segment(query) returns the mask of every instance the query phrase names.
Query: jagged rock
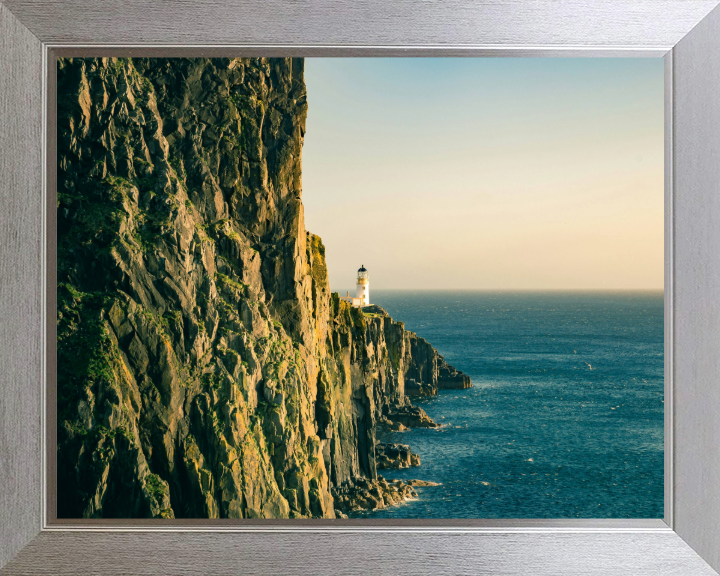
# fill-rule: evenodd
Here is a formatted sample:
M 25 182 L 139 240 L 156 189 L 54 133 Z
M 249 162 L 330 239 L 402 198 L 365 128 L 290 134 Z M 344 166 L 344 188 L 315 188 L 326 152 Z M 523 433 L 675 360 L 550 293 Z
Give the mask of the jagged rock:
M 437 395 L 438 387 L 431 384 L 425 384 L 418 382 L 413 379 L 405 379 L 405 394 L 409 397 L 428 397 Z
M 385 480 L 381 475 L 375 480 L 369 480 L 365 478 L 354 478 L 333 489 L 333 496 L 337 508 L 346 514 L 385 508 L 417 497 L 417 494 L 409 484 L 399 480 Z
M 442 356 L 438 356 L 438 370 L 437 387 L 441 389 L 464 389 L 471 388 L 472 386 L 470 377 L 451 366 L 446 362 Z
M 403 431 L 408 428 L 401 423 L 389 420 L 385 417 L 382 417 L 377 423 L 378 427 L 386 431 Z
M 418 407 L 408 405 L 396 408 L 388 414 L 388 418 L 395 422 L 401 423 L 409 428 L 436 428 L 440 426 L 431 419 L 424 410 Z
M 430 487 L 442 485 L 439 483 L 437 483 L 429 481 L 420 480 L 414 479 L 416 480 L 410 480 L 409 479 L 408 484 L 413 487 Z
M 397 425 L 436 425 L 408 405 L 404 385 L 412 380 L 437 387 L 442 358 L 427 341 L 410 332 L 381 309 L 357 310 L 330 293 L 324 246 L 319 238 L 305 230 L 300 163 L 308 105 L 302 58 L 204 58 L 62 58 L 58 60 L 57 328 L 58 362 L 58 516 L 62 517 L 336 517 L 331 488 L 358 477 L 377 483 L 375 433 L 378 420 L 387 417 Z M 390 489 L 384 505 L 394 500 L 396 489 Z
M 408 445 L 389 443 L 377 443 L 375 448 L 377 469 L 388 469 L 392 468 L 399 469 L 414 466 L 420 466 L 420 459 L 418 455 L 413 453 Z

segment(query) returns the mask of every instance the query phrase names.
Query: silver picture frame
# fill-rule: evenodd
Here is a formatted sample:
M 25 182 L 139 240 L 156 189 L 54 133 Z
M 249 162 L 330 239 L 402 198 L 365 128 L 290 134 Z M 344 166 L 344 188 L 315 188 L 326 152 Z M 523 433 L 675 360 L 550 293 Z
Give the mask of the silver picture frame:
M 408 0 L 291 0 L 206 0 L 201 2 L 150 0 L 0 0 L 0 507 L 0 574 L 378 574 L 713 575 L 720 566 L 720 244 L 720 0 L 567 0 L 450 0 L 443 2 Z M 233 522 L 59 522 L 53 517 L 52 436 L 54 418 L 46 395 L 53 371 L 54 306 L 53 229 L 47 206 L 54 193 L 54 62 L 57 55 L 114 55 L 172 56 L 400 56 L 644 56 L 664 58 L 666 73 L 665 282 L 665 517 L 661 520 L 299 521 Z

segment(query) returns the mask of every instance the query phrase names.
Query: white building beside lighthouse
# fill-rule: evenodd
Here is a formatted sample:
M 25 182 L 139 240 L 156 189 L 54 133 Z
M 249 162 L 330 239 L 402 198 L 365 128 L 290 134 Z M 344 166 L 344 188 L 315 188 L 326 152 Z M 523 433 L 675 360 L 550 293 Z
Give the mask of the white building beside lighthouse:
M 348 292 L 347 297 L 341 297 L 341 299 L 348 302 L 355 307 L 362 307 L 370 305 L 369 290 L 369 275 L 367 270 L 362 264 L 357 274 L 356 297 L 351 297 Z

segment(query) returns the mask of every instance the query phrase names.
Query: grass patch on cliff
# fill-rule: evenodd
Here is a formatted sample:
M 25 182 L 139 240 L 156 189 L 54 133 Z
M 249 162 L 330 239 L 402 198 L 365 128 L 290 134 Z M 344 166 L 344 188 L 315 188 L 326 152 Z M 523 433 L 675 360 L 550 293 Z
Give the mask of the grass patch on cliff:
M 213 243 L 214 241 L 207 233 L 208 224 L 202 224 L 196 223 L 195 226 L 196 234 L 198 238 L 201 243 Z
M 248 285 L 237 281 L 232 279 L 228 276 L 220 273 L 216 273 L 215 278 L 220 284 L 229 288 L 236 292 L 240 295 L 245 295 L 248 287 Z
M 108 64 L 108 68 L 114 71 L 118 74 L 122 73 L 125 69 L 126 65 L 130 65 L 132 62 L 130 58 L 116 57 L 110 57 Z
M 352 307 L 350 311 L 350 315 L 352 320 L 353 327 L 358 330 L 364 332 L 367 330 L 367 324 L 365 318 L 365 314 L 360 309 Z
M 151 473 L 146 476 L 145 482 L 148 492 L 156 501 L 160 502 L 165 495 L 165 486 L 158 474 Z
M 96 395 L 101 388 L 117 387 L 116 366 L 121 362 L 117 348 L 104 319 L 104 312 L 110 309 L 114 300 L 112 295 L 103 292 L 83 293 L 68 283 L 60 283 L 57 290 L 58 306 L 57 314 L 58 422 L 78 420 L 77 407 L 79 400 L 86 398 L 90 394 Z
M 144 308 L 138 305 L 137 308 L 136 314 L 144 318 L 147 323 L 155 328 L 162 339 L 169 343 L 170 336 L 168 332 L 169 323 L 167 319 L 155 314 L 152 310 Z
M 312 233 L 308 233 L 308 238 L 309 250 L 312 257 L 310 260 L 311 262 L 311 274 L 316 283 L 323 287 L 327 285 L 328 275 L 326 263 L 325 248 L 320 237 Z
M 101 180 L 91 177 L 77 185 L 83 190 L 82 194 L 65 192 L 60 186 L 58 192 L 58 275 L 62 280 L 79 264 L 86 265 L 98 257 L 104 257 L 123 242 L 130 249 L 146 252 L 153 250 L 158 237 L 171 228 L 173 215 L 178 208 L 172 200 L 169 206 L 154 199 L 155 177 L 140 178 L 130 181 L 120 176 L 108 175 Z M 149 194 L 149 201 L 136 203 L 135 199 L 143 190 Z M 74 215 L 71 220 L 62 218 L 66 208 Z
M 127 219 L 127 213 L 123 205 L 127 197 L 127 180 L 109 177 L 99 182 L 91 181 L 83 186 L 84 190 L 83 194 L 66 193 L 59 187 L 58 194 L 58 218 L 59 222 L 58 243 L 58 272 L 61 279 L 80 255 L 88 254 L 83 260 L 89 261 L 105 253 L 118 241 L 121 223 Z M 73 213 L 73 220 L 67 220 L 62 217 L 65 207 Z
M 203 374 L 200 378 L 200 381 L 205 388 L 209 390 L 219 391 L 221 387 L 221 377 L 213 372 Z M 213 363 L 213 367 L 215 366 Z

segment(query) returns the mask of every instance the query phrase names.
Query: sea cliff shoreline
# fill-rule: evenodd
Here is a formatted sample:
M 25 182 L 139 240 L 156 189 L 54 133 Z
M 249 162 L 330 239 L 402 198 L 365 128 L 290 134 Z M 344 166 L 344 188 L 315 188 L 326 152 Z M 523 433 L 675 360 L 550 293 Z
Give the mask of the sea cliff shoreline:
M 58 453 L 58 517 L 65 518 L 159 517 L 164 518 L 333 518 L 360 505 L 354 494 L 377 492 L 366 504 L 390 505 L 412 495 L 412 485 L 387 481 L 377 475 L 376 432 L 378 425 L 434 426 L 428 415 L 409 402 L 416 387 L 431 395 L 439 389 L 470 386 L 469 378 L 448 365 L 429 343 L 377 308 L 356 310 L 330 291 L 324 247 L 320 238 L 305 230 L 301 180 L 301 157 L 308 105 L 301 59 L 61 59 L 58 63 Z

